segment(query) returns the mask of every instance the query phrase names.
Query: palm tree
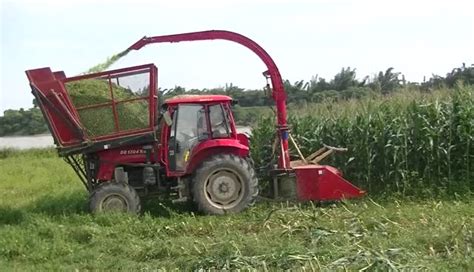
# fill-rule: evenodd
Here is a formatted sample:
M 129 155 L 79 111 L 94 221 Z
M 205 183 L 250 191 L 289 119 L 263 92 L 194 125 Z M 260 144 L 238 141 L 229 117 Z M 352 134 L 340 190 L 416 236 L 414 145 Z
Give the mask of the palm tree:
M 358 84 L 357 80 L 356 79 L 356 74 L 355 69 L 350 70 L 352 69 L 349 67 L 345 68 L 343 67 L 339 73 L 335 75 L 334 79 L 330 82 L 330 84 L 333 90 L 340 91 L 346 90 L 350 87 L 357 86 Z
M 394 68 L 390 66 L 385 72 L 381 71 L 379 72 L 377 76 L 375 76 L 373 80 L 374 81 L 369 84 L 374 90 L 379 91 L 383 94 L 387 94 L 393 91 L 401 86 L 399 77 L 401 73 L 398 72 L 396 73 L 393 72 Z

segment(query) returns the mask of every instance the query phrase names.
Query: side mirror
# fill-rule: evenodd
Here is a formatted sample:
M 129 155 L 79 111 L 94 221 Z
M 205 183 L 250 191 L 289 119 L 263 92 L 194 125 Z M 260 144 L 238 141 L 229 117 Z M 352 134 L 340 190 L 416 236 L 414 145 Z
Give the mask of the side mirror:
M 163 118 L 167 126 L 171 126 L 173 122 L 172 121 L 171 117 L 168 111 L 165 111 L 163 114 Z

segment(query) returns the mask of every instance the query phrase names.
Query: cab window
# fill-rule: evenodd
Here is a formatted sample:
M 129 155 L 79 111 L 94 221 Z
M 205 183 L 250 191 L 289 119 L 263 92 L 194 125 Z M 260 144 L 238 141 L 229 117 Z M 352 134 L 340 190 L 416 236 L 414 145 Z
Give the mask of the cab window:
M 221 104 L 217 104 L 215 105 L 209 106 L 209 118 L 210 118 L 212 138 L 226 138 L 230 136 L 230 130 L 229 121 L 225 112 Z
M 169 145 L 169 154 L 170 168 L 173 170 L 183 171 L 186 167 L 193 148 L 200 142 L 208 138 L 208 132 L 204 106 L 191 104 L 189 105 L 180 105 L 174 114 L 174 120 L 171 129 Z

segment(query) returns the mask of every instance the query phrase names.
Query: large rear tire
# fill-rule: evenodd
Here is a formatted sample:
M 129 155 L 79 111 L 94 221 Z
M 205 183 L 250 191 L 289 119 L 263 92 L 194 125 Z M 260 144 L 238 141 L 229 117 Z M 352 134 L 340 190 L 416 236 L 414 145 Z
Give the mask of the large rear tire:
M 192 190 L 193 200 L 197 206 L 198 210 L 206 214 L 220 215 L 228 213 L 237 213 L 242 211 L 253 204 L 258 194 L 258 181 L 256 177 L 255 172 L 248 160 L 234 155 L 226 154 L 211 157 L 202 163 L 195 173 L 192 185 Z
M 89 202 L 89 206 L 92 213 L 96 214 L 101 213 L 118 212 L 136 214 L 140 212 L 141 208 L 140 198 L 134 188 L 124 183 L 112 182 L 108 182 L 100 185 L 90 194 Z

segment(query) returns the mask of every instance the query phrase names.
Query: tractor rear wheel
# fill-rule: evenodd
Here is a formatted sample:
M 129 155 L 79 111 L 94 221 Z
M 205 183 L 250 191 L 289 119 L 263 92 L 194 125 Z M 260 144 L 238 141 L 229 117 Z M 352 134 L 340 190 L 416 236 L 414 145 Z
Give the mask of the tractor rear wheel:
M 214 156 L 203 162 L 196 171 L 193 179 L 192 190 L 193 199 L 197 206 L 198 210 L 204 213 L 217 215 L 229 213 L 237 213 L 252 205 L 254 202 L 258 193 L 258 182 L 254 170 L 249 162 L 245 159 L 234 155 L 225 154 Z
M 94 190 L 90 195 L 89 201 L 89 205 L 91 212 L 96 214 L 99 213 L 117 212 L 130 213 L 135 214 L 140 212 L 141 208 L 140 198 L 134 188 L 125 183 L 111 182 L 107 182 L 98 186 Z

